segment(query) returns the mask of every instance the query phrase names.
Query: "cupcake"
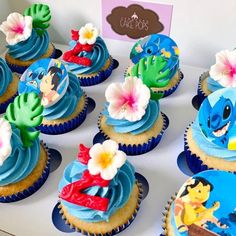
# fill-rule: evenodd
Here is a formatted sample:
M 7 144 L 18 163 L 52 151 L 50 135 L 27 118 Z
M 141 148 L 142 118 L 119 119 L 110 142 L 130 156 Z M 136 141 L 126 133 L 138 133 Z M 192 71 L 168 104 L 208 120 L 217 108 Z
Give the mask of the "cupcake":
M 44 143 L 40 142 L 38 136 L 41 133 L 34 128 L 41 124 L 43 117 L 42 118 L 43 107 L 40 98 L 34 93 L 19 95 L 15 98 L 14 102 L 9 105 L 3 118 L 0 118 L 0 165 L 0 202 L 14 202 L 25 198 L 37 191 L 43 184 L 46 180 L 49 174 L 49 157 L 47 149 Z
M 5 112 L 7 107 L 14 99 L 17 95 L 17 93 L 19 78 L 15 73 L 13 74 L 6 63 L 1 57 L 0 60 L 0 84 L 1 82 L 0 91 L 0 114 Z
M 134 65 L 127 70 L 126 74 L 138 77 L 142 79 L 144 83 L 151 89 L 152 98 L 157 99 L 168 96 L 174 92 L 177 88 L 183 76 L 179 68 L 179 50 L 176 44 L 172 39 L 167 36 L 158 34 L 153 34 L 138 41 L 133 47 L 130 54 L 130 59 Z
M 131 224 L 136 215 L 140 205 L 142 197 L 141 193 L 142 191 L 141 187 L 135 179 L 135 171 L 133 166 L 126 159 L 126 154 L 118 149 L 118 144 L 111 140 L 107 140 L 101 144 L 95 144 L 91 149 L 80 144 L 80 151 L 78 155 L 78 159 L 69 164 L 66 168 L 59 184 L 60 212 L 62 216 L 71 227 L 85 235 L 110 235 L 117 234 Z
M 71 41 L 69 42 L 70 50 L 65 52 L 63 55 L 63 59 L 66 63 L 70 71 L 76 75 L 80 82 L 80 86 L 88 86 L 95 85 L 102 82 L 106 79 L 111 75 L 113 69 L 117 68 L 118 62 L 111 57 L 104 41 L 98 34 L 98 30 L 90 23 L 88 23 L 79 30 L 71 30 Z
M 119 148 L 128 155 L 136 155 L 146 153 L 155 147 L 160 141 L 164 132 L 168 125 L 168 119 L 164 114 L 160 112 L 158 101 L 150 100 L 150 91 L 148 87 L 143 84 L 142 80 L 135 77 L 126 77 L 124 83 L 113 83 L 108 86 L 105 93 L 107 103 L 105 103 L 104 109 L 99 118 L 98 125 L 101 134 L 106 139 L 111 139 L 119 143 Z
M 236 51 L 234 50 L 230 51 L 228 50 L 224 50 L 219 52 L 216 54 L 216 62 L 212 67 L 211 65 L 210 71 L 206 72 L 203 73 L 200 77 L 199 81 L 197 95 L 198 93 L 198 101 L 200 105 L 204 99 L 210 94 L 213 92 L 218 90 L 224 88 L 236 87 L 236 55 Z
M 236 177 L 234 174 L 223 171 L 209 170 L 197 174 L 187 180 L 176 195 L 172 197 L 165 209 L 164 216 L 164 223 L 163 227 L 165 236 L 197 236 L 201 235 L 216 236 L 218 235 L 227 236 L 235 235 L 236 229 L 235 219 L 236 217 L 236 191 L 234 187 L 236 181 Z
M 29 8 L 25 9 L 23 15 L 15 12 L 10 14 L 4 22 L 0 25 L 0 29 L 6 36 L 7 48 L 7 52 L 5 56 L 6 61 L 13 72 L 22 73 L 29 67 L 32 63 L 41 58 L 45 58 L 54 57 L 56 52 L 54 45 L 50 43 L 50 39 L 48 34 L 46 30 L 49 26 L 51 17 L 50 10 L 48 6 L 43 4 L 34 4 Z
M 184 149 L 188 166 L 195 173 L 208 169 L 215 169 L 236 172 L 236 152 L 235 131 L 236 111 L 235 107 L 236 103 L 236 89 L 230 88 L 225 88 L 216 91 L 208 96 L 203 102 L 200 108 L 196 120 L 185 130 L 184 145 Z
M 18 90 L 19 94 L 33 92 L 37 93 L 42 99 L 42 104 L 44 107 L 42 124 L 38 127 L 42 133 L 49 134 L 60 134 L 68 132 L 78 127 L 85 119 L 87 114 L 88 100 L 87 95 L 82 90 L 76 76 L 70 72 L 68 73 L 64 65 L 61 61 L 54 59 L 41 59 L 30 66 L 21 77 Z

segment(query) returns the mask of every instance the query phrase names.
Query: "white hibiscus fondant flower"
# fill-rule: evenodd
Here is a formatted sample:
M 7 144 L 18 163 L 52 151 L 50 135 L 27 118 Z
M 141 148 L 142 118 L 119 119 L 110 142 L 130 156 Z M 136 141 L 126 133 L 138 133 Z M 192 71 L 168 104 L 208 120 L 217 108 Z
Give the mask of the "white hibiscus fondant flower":
M 84 44 L 82 45 L 86 44 L 90 44 L 90 45 L 95 43 L 98 36 L 98 32 L 97 28 L 94 27 L 91 23 L 87 23 L 85 26 L 81 27 L 81 29 L 79 31 L 79 43 Z
M 5 160 L 10 156 L 12 149 L 10 141 L 11 141 L 12 131 L 11 126 L 9 122 L 2 118 L 0 118 L 0 166 L 2 166 Z
M 135 77 L 126 77 L 124 83 L 113 83 L 108 86 L 105 93 L 106 99 L 109 103 L 108 107 L 108 111 L 111 117 L 115 119 L 125 119 L 132 122 L 140 120 L 144 114 L 150 99 L 150 91 L 147 86 L 143 84 L 142 80 Z
M 32 32 L 32 17 L 30 16 L 24 16 L 18 13 L 14 12 L 15 13 L 12 13 L 8 16 L 6 21 L 5 21 L 0 25 L 0 29 L 6 36 L 6 40 L 9 45 L 14 45 L 18 43 L 19 42 L 24 41 L 30 37 Z
M 119 168 L 125 163 L 126 159 L 126 154 L 118 149 L 118 145 L 115 141 L 111 140 L 107 140 L 102 143 L 102 144 L 98 143 L 96 144 L 90 149 L 89 154 L 91 158 L 88 163 L 88 169 L 90 173 L 90 174 L 95 175 L 100 174 L 103 179 L 106 180 L 110 180 L 114 178 L 117 173 L 118 168 Z
M 231 51 L 225 50 L 216 54 L 216 64 L 211 67 L 210 72 L 210 76 L 220 84 L 224 87 L 236 87 L 236 50 Z

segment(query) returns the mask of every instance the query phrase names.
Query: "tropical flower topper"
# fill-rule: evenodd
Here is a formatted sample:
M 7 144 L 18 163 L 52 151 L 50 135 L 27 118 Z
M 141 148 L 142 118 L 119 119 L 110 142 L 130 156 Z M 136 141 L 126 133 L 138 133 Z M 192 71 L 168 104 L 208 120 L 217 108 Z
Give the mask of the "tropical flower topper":
M 28 8 L 24 11 L 24 15 L 20 15 L 22 14 L 16 12 L 12 13 L 8 16 L 6 21 L 5 21 L 0 25 L 0 29 L 6 36 L 6 40 L 9 45 L 14 45 L 22 41 L 26 40 L 31 36 L 32 32 L 32 28 L 35 28 L 36 32 L 41 36 L 44 32 L 49 26 L 49 22 L 51 18 L 50 11 L 49 7 L 47 5 L 39 4 L 34 4 L 29 8 Z
M 106 140 L 101 145 L 100 143 L 96 144 L 90 149 L 84 146 L 85 145 L 80 145 L 80 151 L 78 155 L 78 160 L 89 168 L 84 171 L 80 180 L 64 186 L 60 194 L 60 198 L 71 203 L 86 207 L 92 209 L 102 211 L 107 211 L 109 204 L 110 199 L 103 197 L 97 196 L 93 196 L 85 194 L 84 190 L 95 186 L 104 187 L 108 187 L 111 180 L 115 177 L 117 173 L 119 168 L 123 166 L 126 161 L 126 154 L 118 149 L 118 144 L 114 141 L 110 140 Z
M 80 28 L 82 29 L 78 30 L 71 30 L 71 34 L 72 42 L 71 40 L 70 44 L 72 47 L 72 49 L 68 51 L 63 54 L 63 60 L 67 62 L 73 63 L 88 67 L 92 65 L 92 61 L 88 57 L 78 55 L 82 52 L 91 52 L 96 41 L 98 36 L 98 29 L 94 27 L 91 23 L 88 23 L 84 26 Z
M 144 115 L 150 99 L 150 91 L 148 87 L 144 84 L 143 84 L 142 80 L 135 77 L 126 77 L 124 83 L 114 83 L 110 84 L 106 90 L 105 95 L 107 102 L 109 103 L 108 107 L 108 111 L 111 117 L 115 119 L 125 119 L 129 121 L 134 122 L 140 120 Z
M 211 67 L 210 72 L 210 76 L 221 85 L 224 87 L 236 87 L 236 50 L 231 51 L 227 50 L 225 50 L 216 54 L 216 64 Z
M 0 166 L 2 166 L 4 162 L 10 155 L 12 151 L 11 141 L 12 131 L 10 123 L 3 118 L 0 118 Z

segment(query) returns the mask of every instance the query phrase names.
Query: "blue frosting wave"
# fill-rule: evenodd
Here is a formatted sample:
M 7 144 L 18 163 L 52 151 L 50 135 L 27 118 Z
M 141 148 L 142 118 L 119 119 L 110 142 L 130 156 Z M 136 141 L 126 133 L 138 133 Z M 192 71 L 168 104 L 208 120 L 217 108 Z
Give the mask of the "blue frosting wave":
M 220 89 L 225 88 L 216 81 L 210 77 L 208 77 L 207 80 L 207 86 L 209 91 L 213 92 Z
M 12 125 L 12 135 L 11 140 L 12 152 L 10 156 L 5 160 L 2 166 L 0 166 L 0 186 L 4 186 L 6 185 L 15 183 L 20 181 L 28 176 L 33 170 L 37 164 L 39 159 L 40 153 L 40 144 L 39 139 L 36 139 L 31 147 L 27 148 L 24 147 L 21 138 L 19 129 L 18 129 Z
M 40 36 L 36 33 L 35 29 L 32 29 L 32 33 L 30 37 L 26 40 L 18 43 L 14 45 L 7 45 L 8 50 L 8 54 L 12 56 L 13 58 L 18 59 L 24 61 L 28 61 L 28 60 L 40 58 L 46 52 L 48 48 L 50 39 L 48 34 L 46 30 L 42 36 Z
M 67 117 L 71 115 L 75 110 L 80 99 L 83 94 L 83 92 L 80 86 L 78 78 L 73 74 L 69 72 L 69 84 L 66 92 L 63 96 L 57 103 L 52 106 L 48 108 L 45 108 L 43 112 L 43 116 L 48 120 L 53 120 Z
M 86 51 L 81 52 L 78 56 L 82 57 L 83 56 L 88 58 L 91 59 L 92 63 L 92 65 L 88 67 L 83 66 L 78 64 L 65 62 L 66 63 L 70 71 L 76 74 L 76 75 L 81 74 L 90 74 L 96 72 L 98 72 L 105 64 L 109 57 L 109 53 L 105 43 L 103 39 L 100 37 L 98 37 L 91 52 L 84 52 Z M 75 46 L 76 41 L 72 41 L 71 40 L 70 45 Z
M 105 197 L 110 199 L 108 210 L 105 212 L 91 209 L 74 204 L 68 202 L 64 200 L 60 201 L 67 209 L 70 214 L 84 221 L 89 222 L 109 221 L 111 215 L 124 206 L 128 200 L 132 191 L 135 182 L 134 169 L 132 165 L 128 161 L 119 169 L 117 174 L 111 181 L 109 187 L 103 187 L 95 186 L 83 191 L 89 195 Z M 87 168 L 87 165 L 83 165 L 83 164 L 76 160 L 75 160 L 66 167 L 64 174 L 59 184 L 58 190 L 60 193 L 63 187 L 80 179 L 83 173 Z
M 192 131 L 193 139 L 199 148 L 204 151 L 207 155 L 213 156 L 218 158 L 227 160 L 228 161 L 235 161 L 236 159 L 236 151 L 227 149 L 219 146 L 209 141 L 203 134 L 198 124 L 197 119 L 191 126 Z
M 10 69 L 6 63 L 1 57 L 0 59 L 0 85 L 1 83 L 0 90 L 0 96 L 2 96 L 6 91 L 9 85 L 12 81 L 13 78 L 12 73 Z
M 145 115 L 139 121 L 131 122 L 127 120 L 123 119 L 121 120 L 112 118 L 109 114 L 108 109 L 107 111 L 108 105 L 108 103 L 105 104 L 105 108 L 103 112 L 103 115 L 105 115 L 107 119 L 106 120 L 106 124 L 112 126 L 117 133 L 129 133 L 129 132 L 134 135 L 136 135 L 144 132 L 152 128 L 158 118 L 159 114 L 159 103 L 156 101 L 150 100 L 150 101 L 146 109 Z

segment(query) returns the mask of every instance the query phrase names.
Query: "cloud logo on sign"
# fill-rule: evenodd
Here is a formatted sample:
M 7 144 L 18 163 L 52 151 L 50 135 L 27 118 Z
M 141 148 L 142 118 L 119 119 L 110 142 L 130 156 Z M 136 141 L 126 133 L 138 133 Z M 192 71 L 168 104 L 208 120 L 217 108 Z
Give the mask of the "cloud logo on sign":
M 109 24 L 110 24 L 113 31 L 120 35 L 126 35 L 131 38 L 135 39 L 146 36 L 152 34 L 159 33 L 164 30 L 164 26 L 163 25 L 160 21 L 158 14 L 153 11 L 149 9 L 146 9 L 141 6 L 137 4 L 132 4 L 131 6 L 125 7 L 120 6 L 113 9 L 110 15 L 108 15 L 106 19 Z

